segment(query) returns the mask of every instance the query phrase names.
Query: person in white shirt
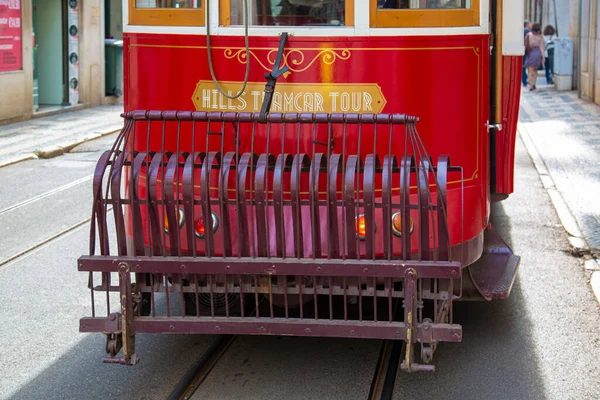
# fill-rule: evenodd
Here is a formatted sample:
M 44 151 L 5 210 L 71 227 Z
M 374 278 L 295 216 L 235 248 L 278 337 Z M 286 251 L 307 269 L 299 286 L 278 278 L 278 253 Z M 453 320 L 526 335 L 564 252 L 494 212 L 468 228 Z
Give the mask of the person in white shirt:
M 554 48 L 554 41 L 557 37 L 555 28 L 551 25 L 547 25 L 543 31 L 544 38 L 545 60 L 544 67 L 545 65 L 545 70 L 546 82 L 549 84 L 553 84 L 553 70 Z

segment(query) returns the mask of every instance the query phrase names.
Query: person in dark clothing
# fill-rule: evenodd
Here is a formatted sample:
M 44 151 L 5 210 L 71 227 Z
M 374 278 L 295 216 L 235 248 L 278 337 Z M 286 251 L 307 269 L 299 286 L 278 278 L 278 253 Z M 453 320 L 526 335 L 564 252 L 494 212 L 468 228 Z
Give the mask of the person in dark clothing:
M 527 69 L 525 66 L 526 62 L 526 55 L 523 56 L 522 78 L 522 82 L 523 86 L 528 86 L 528 82 Z M 531 32 L 531 22 L 525 19 L 524 24 L 524 38 L 526 37 L 529 32 Z

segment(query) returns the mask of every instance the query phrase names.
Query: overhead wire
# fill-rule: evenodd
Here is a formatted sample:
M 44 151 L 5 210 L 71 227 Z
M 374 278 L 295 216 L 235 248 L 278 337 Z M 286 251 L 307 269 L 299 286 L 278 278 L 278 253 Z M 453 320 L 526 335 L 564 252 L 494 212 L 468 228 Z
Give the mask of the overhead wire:
M 207 29 L 207 44 L 208 64 L 212 80 L 220 93 L 225 97 L 229 99 L 235 99 L 241 96 L 245 91 L 248 82 L 250 69 L 249 33 L 248 0 L 243 0 L 244 8 L 244 27 L 245 49 L 246 68 L 245 75 L 242 87 L 235 95 L 231 95 L 225 92 L 217 80 L 213 64 L 212 56 L 211 37 L 210 28 L 211 24 L 210 17 L 210 0 L 206 1 L 207 14 L 209 19 L 206 25 Z

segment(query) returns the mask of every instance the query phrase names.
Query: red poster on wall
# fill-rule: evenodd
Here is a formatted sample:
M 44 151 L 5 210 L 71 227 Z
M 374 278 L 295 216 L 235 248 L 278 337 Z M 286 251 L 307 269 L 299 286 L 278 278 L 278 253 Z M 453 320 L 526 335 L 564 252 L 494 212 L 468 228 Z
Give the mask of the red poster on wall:
M 21 25 L 21 0 L 0 0 L 0 72 L 14 71 L 22 69 L 22 42 L 21 38 L 22 34 Z

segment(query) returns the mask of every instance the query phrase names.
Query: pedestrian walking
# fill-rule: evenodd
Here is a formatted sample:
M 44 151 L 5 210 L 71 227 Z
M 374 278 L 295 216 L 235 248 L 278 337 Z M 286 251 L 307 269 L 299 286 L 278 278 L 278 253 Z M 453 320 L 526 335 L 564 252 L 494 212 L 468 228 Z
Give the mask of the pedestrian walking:
M 525 65 L 528 71 L 528 80 L 530 91 L 536 90 L 536 82 L 538 73 L 537 71 L 540 66 L 543 65 L 545 60 L 544 55 L 544 39 L 541 30 L 541 25 L 538 23 L 534 23 L 531 28 L 531 32 L 529 32 L 525 38 L 525 46 L 526 60 Z
M 527 68 L 525 67 L 526 59 L 526 53 L 523 57 L 522 70 L 522 80 L 523 86 L 527 86 L 528 85 L 527 72 Z M 530 21 L 526 20 L 524 22 L 524 39 L 530 32 L 531 25 Z
M 553 73 L 554 45 L 554 41 L 556 38 L 556 32 L 555 28 L 551 25 L 547 25 L 544 29 L 543 33 L 544 37 L 545 61 L 544 65 L 545 69 L 546 81 L 549 84 L 553 84 Z

